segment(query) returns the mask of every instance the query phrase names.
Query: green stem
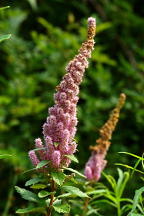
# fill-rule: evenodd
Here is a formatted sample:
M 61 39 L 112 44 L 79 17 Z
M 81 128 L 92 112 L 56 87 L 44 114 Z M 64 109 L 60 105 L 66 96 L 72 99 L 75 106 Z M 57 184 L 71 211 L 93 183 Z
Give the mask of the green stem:
M 117 212 L 118 216 L 121 216 L 121 211 L 120 202 L 121 201 L 117 200 Z
M 14 187 L 16 184 L 18 177 L 17 178 L 17 173 L 15 173 L 15 176 L 14 174 L 12 185 L 8 195 L 7 203 L 6 203 L 4 211 L 2 215 L 3 216 L 8 216 L 9 210 L 11 206 L 13 196 L 14 192 Z

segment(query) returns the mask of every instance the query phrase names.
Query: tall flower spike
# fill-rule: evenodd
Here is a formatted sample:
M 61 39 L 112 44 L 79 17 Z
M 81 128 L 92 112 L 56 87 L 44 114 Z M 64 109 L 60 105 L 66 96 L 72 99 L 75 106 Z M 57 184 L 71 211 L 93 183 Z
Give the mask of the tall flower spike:
M 64 166 L 68 167 L 71 161 L 66 155 L 71 155 L 75 153 L 77 145 L 74 141 L 76 130 L 77 122 L 78 124 L 76 113 L 77 109 L 76 108 L 78 100 L 79 88 L 80 83 L 81 84 L 82 80 L 85 70 L 88 66 L 88 62 L 87 59 L 91 57 L 91 53 L 94 48 L 94 39 L 96 28 L 96 20 L 91 17 L 88 20 L 88 29 L 87 40 L 84 42 L 79 50 L 79 52 L 69 64 L 66 68 L 67 73 L 64 76 L 60 84 L 56 87 L 57 92 L 54 96 L 55 105 L 49 109 L 49 116 L 46 122 L 43 126 L 43 133 L 45 142 L 44 149 L 42 143 L 40 139 L 36 139 L 36 147 L 41 148 L 38 152 L 39 160 L 49 160 L 50 167 L 57 169 L 61 168 Z M 32 158 L 31 156 L 30 159 L 34 159 L 34 153 Z M 34 160 L 32 160 L 32 161 L 35 166 Z
M 102 170 L 105 168 L 107 162 L 108 161 L 104 160 L 108 149 L 111 143 L 110 141 L 112 136 L 113 131 L 114 131 L 116 126 L 119 119 L 119 117 L 120 111 L 124 104 L 126 99 L 126 95 L 122 93 L 120 96 L 118 103 L 112 112 L 108 120 L 103 126 L 100 130 L 100 138 L 96 140 L 97 145 L 95 146 L 90 146 L 90 150 L 92 151 L 91 157 L 90 158 L 86 164 L 84 173 L 88 180 L 94 180 L 98 181 L 100 178 Z

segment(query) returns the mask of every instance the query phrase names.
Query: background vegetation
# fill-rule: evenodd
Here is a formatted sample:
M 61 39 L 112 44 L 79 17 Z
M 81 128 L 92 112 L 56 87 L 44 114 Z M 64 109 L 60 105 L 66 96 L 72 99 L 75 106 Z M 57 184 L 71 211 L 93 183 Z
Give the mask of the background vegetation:
M 19 202 L 15 194 L 11 196 L 13 185 L 18 180 L 21 185 L 27 176 L 18 173 L 23 171 L 31 166 L 27 153 L 33 146 L 35 138 L 42 136 L 42 131 L 41 127 L 45 120 L 47 115 L 47 110 L 53 103 L 53 94 L 55 91 L 55 86 L 58 84 L 65 72 L 65 67 L 68 62 L 76 53 L 81 43 L 86 37 L 86 25 L 87 17 L 92 16 L 97 18 L 97 32 L 95 48 L 89 68 L 86 73 L 81 88 L 80 98 L 78 108 L 78 116 L 79 120 L 77 138 L 79 144 L 77 156 L 79 157 L 80 165 L 79 169 L 83 169 L 84 165 L 90 154 L 88 150 L 89 145 L 95 145 L 95 141 L 98 136 L 98 130 L 104 123 L 108 117 L 109 113 L 116 103 L 120 93 L 123 92 L 127 95 L 127 101 L 125 106 L 121 113 L 120 122 L 113 136 L 112 145 L 109 151 L 107 172 L 116 173 L 116 168 L 114 163 L 119 162 L 134 164 L 135 161 L 129 161 L 129 157 L 120 157 L 117 152 L 122 151 L 127 151 L 141 155 L 144 150 L 143 144 L 144 140 L 143 132 L 144 128 L 144 42 L 143 38 L 144 36 L 144 8 L 141 4 L 141 0 L 78 0 L 69 1 L 65 0 L 30 0 L 20 1 L 16 0 L 14 1 L 1 1 L 0 6 L 10 5 L 12 7 L 4 11 L 0 11 L 0 34 L 12 34 L 11 39 L 0 44 L 0 50 L 1 54 L 0 63 L 1 67 L 0 78 L 0 153 L 5 153 L 14 155 L 14 157 L 1 161 L 0 170 L 0 182 L 1 186 L 0 193 L 2 200 L 0 203 L 0 212 L 7 212 L 6 208 L 10 210 L 8 215 L 14 215 L 15 207 Z M 139 181 L 134 179 L 135 183 L 132 187 L 139 187 Z M 8 197 L 13 198 L 8 203 Z

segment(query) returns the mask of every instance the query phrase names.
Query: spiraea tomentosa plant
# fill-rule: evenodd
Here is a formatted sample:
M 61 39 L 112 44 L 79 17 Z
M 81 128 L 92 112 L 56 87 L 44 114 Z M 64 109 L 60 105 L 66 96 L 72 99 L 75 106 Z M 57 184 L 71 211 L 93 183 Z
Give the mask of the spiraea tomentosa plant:
M 73 174 L 75 173 L 86 178 L 82 174 L 68 167 L 72 159 L 77 161 L 73 155 L 76 151 L 77 145 L 74 139 L 76 131 L 77 121 L 76 115 L 77 111 L 76 107 L 78 102 L 79 86 L 82 81 L 83 76 L 86 68 L 88 67 L 88 63 L 87 59 L 91 57 L 91 53 L 93 49 L 94 45 L 94 39 L 96 27 L 96 23 L 95 19 L 90 17 L 88 20 L 88 33 L 86 42 L 84 42 L 79 50 L 79 52 L 69 64 L 66 68 L 67 72 L 62 81 L 56 89 L 57 91 L 55 95 L 54 94 L 55 105 L 49 109 L 49 116 L 43 126 L 44 146 L 41 139 L 39 138 L 35 140 L 35 149 L 29 152 L 29 156 L 35 168 L 38 172 L 39 177 L 34 178 L 26 182 L 26 186 L 31 186 L 31 188 L 35 188 L 38 190 L 38 194 L 32 192 L 16 186 L 17 193 L 18 191 L 24 199 L 38 203 L 38 208 L 31 206 L 27 208 L 23 209 L 19 209 L 16 213 L 29 213 L 38 211 L 44 213 L 44 215 L 51 216 L 54 209 L 57 213 L 69 213 L 70 207 L 67 203 L 63 202 L 64 197 L 68 197 L 72 195 L 82 197 L 87 197 L 87 194 L 82 192 L 79 188 L 72 183 Z M 71 175 L 64 174 L 65 169 L 68 169 L 71 173 Z M 67 193 L 61 195 L 61 190 Z M 43 184 L 37 185 L 40 181 Z M 67 185 L 67 181 L 70 183 Z
M 83 76 L 86 68 L 88 67 L 88 63 L 87 59 L 91 57 L 91 52 L 94 46 L 94 41 L 93 39 L 95 35 L 96 23 L 95 19 L 90 17 L 88 20 L 88 33 L 86 42 L 83 43 L 79 51 L 79 54 L 75 56 L 73 60 L 70 62 L 66 68 L 67 73 L 64 76 L 62 81 L 59 86 L 56 87 L 57 91 L 55 95 L 54 94 L 55 105 L 49 109 L 49 116 L 46 122 L 43 126 L 43 132 L 45 143 L 45 149 L 40 138 L 36 139 L 35 144 L 36 148 L 42 149 L 38 151 L 37 150 L 38 156 L 34 150 L 30 151 L 29 154 L 31 161 L 35 167 L 41 160 L 50 160 L 49 166 L 52 168 L 57 168 L 68 167 L 71 161 L 66 155 L 71 155 L 75 153 L 77 146 L 76 142 L 74 140 L 75 135 L 76 131 L 77 121 L 76 113 L 77 111 L 76 107 L 78 102 L 79 86 L 82 81 Z
M 105 157 L 111 143 L 110 141 L 112 136 L 113 131 L 114 131 L 116 126 L 119 119 L 119 117 L 120 111 L 123 106 L 125 102 L 126 96 L 123 92 L 120 96 L 118 103 L 112 112 L 108 120 L 103 126 L 100 130 L 100 138 L 96 140 L 97 145 L 95 146 L 90 146 L 90 150 L 92 151 L 91 157 L 90 158 L 86 164 L 84 173 L 88 180 L 93 180 L 98 181 L 100 178 L 102 170 L 105 168 L 107 162 L 105 159 Z

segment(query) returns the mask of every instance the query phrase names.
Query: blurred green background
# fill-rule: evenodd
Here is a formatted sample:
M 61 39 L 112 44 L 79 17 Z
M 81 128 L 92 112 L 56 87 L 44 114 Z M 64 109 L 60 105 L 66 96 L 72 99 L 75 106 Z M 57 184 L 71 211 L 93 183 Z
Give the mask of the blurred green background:
M 32 167 L 28 157 L 27 152 L 34 147 L 34 139 L 38 137 L 42 137 L 42 126 L 47 116 L 48 107 L 53 106 L 53 95 L 56 87 L 65 73 L 65 66 L 74 57 L 82 42 L 86 39 L 87 21 L 88 16 L 94 16 L 97 20 L 97 31 L 95 49 L 93 53 L 81 87 L 80 98 L 78 106 L 78 116 L 79 120 L 77 136 L 79 146 L 77 155 L 80 161 L 79 170 L 83 168 L 90 154 L 88 150 L 89 145 L 95 145 L 95 141 L 98 136 L 98 130 L 104 124 L 117 101 L 120 93 L 123 92 L 127 95 L 127 101 L 121 113 L 120 120 L 112 139 L 112 144 L 107 157 L 109 162 L 107 168 L 112 174 L 116 168 L 114 163 L 119 162 L 129 163 L 129 158 L 119 156 L 118 152 L 122 151 L 126 151 L 141 155 L 144 150 L 144 50 L 144 7 L 141 0 L 70 0 L 36 0 L 11 1 L 0 0 L 0 7 L 10 5 L 10 9 L 0 12 L 0 33 L 5 34 L 12 33 L 11 39 L 0 44 L 0 52 L 1 54 L 0 63 L 0 152 L 14 155 L 7 160 L 0 160 L 0 197 L 2 197 L 0 204 L 0 212 L 7 212 L 6 208 L 10 209 L 8 215 L 14 215 L 15 205 L 20 203 L 17 197 L 13 195 L 12 200 L 8 201 L 14 184 L 22 184 L 27 176 L 18 173 Z

